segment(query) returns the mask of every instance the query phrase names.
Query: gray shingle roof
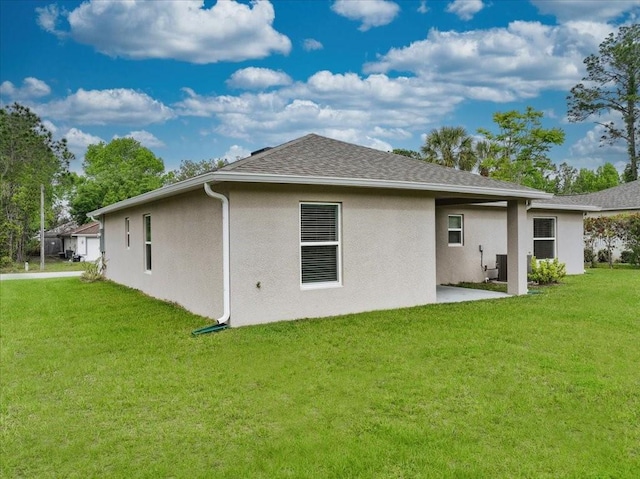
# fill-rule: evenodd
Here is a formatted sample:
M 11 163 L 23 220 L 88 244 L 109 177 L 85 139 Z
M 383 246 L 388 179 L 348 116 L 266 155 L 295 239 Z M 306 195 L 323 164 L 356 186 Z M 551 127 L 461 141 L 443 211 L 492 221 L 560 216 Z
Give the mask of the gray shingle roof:
M 409 182 L 453 186 L 467 187 L 494 188 L 511 191 L 520 195 L 530 192 L 541 193 L 537 190 L 508 182 L 487 178 L 479 175 L 429 163 L 404 156 L 356 145 L 312 134 L 300 138 L 233 163 L 219 170 L 219 172 L 228 172 L 254 174 L 299 176 L 304 177 L 341 178 Z
M 601 207 L 604 210 L 615 210 L 640 209 L 640 180 L 627 183 L 597 192 L 577 195 L 557 196 L 549 200 L 536 201 L 536 202 L 553 204 L 590 205 Z

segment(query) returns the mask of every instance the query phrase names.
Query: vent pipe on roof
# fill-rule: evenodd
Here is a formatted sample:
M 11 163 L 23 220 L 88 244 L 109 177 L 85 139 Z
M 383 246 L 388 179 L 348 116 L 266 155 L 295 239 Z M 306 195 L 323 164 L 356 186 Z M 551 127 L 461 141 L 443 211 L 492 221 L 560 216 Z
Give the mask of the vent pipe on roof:
M 229 232 L 229 202 L 226 196 L 212 190 L 208 183 L 204 183 L 204 189 L 207 195 L 213 198 L 220 200 L 222 204 L 222 238 L 223 260 L 223 315 L 216 320 L 218 326 L 228 323 L 230 316 L 230 263 L 229 259 L 230 255 Z M 206 332 L 211 332 L 211 326 L 193 332 L 193 334 L 200 334 Z

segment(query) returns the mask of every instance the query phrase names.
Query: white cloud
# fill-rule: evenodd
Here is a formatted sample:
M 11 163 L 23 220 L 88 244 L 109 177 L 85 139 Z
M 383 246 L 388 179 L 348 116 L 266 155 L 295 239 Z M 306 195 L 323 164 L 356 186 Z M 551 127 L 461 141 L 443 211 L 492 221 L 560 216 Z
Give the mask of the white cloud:
M 105 141 L 102 138 L 85 132 L 79 129 L 75 128 L 70 128 L 63 136 L 63 138 L 66 138 L 69 148 L 73 151 L 82 150 L 83 154 L 87 147 L 92 144 L 97 144 Z
M 484 5 L 482 0 L 455 0 L 448 4 L 446 11 L 452 13 L 456 15 L 461 19 L 467 21 L 472 19 L 474 15 L 483 9 L 485 5 Z
M 553 15 L 561 21 L 574 21 L 578 20 L 599 21 L 603 22 L 611 20 L 628 13 L 632 18 L 637 18 L 640 13 L 640 0 L 615 0 L 605 1 L 583 0 L 531 0 L 541 14 Z
M 249 67 L 234 72 L 230 78 L 226 82 L 228 86 L 237 88 L 252 89 L 265 89 L 270 87 L 288 85 L 292 83 L 291 78 L 284 72 L 265 68 Z
M 159 58 L 177 60 L 200 64 L 263 58 L 275 53 L 288 54 L 292 48 L 289 38 L 272 28 L 275 15 L 273 5 L 268 1 L 261 1 L 244 4 L 232 0 L 220 1 L 206 9 L 201 0 L 164 1 L 120 0 L 85 1 L 71 12 L 61 12 L 53 5 L 38 9 L 38 23 L 44 30 L 58 35 L 67 34 L 77 42 L 93 46 L 100 52 L 110 56 L 137 59 Z M 69 31 L 65 32 L 56 28 L 62 15 L 67 19 Z
M 583 72 L 583 60 L 602 39 L 601 32 L 610 28 L 605 24 L 574 22 L 558 26 L 543 25 L 538 22 L 515 21 L 509 24 L 507 28 L 497 28 L 464 32 L 431 30 L 425 40 L 416 41 L 404 48 L 393 48 L 373 62 L 364 65 L 364 71 L 370 73 L 395 71 L 410 72 L 426 81 L 446 82 L 450 84 L 451 90 L 473 99 L 495 101 L 510 101 L 535 97 L 544 89 L 567 90 L 581 79 Z
M 165 143 L 160 140 L 151 133 L 145 130 L 141 130 L 137 131 L 132 131 L 124 136 L 137 140 L 139 143 L 148 148 L 161 148 L 165 146 Z M 118 136 L 114 134 L 114 138 L 118 138 Z
M 23 80 L 21 87 L 16 87 L 11 81 L 4 81 L 0 86 L 0 94 L 16 100 L 23 100 L 43 97 L 49 95 L 51 91 L 50 87 L 43 81 L 33 77 L 28 77 Z
M 75 123 L 101 125 L 113 123 L 136 125 L 144 125 L 154 123 L 163 122 L 174 117 L 174 112 L 168 107 L 144 93 L 129 89 L 85 90 L 81 89 L 61 100 L 55 100 L 35 107 L 40 115 L 55 119 L 63 119 Z
M 223 158 L 229 162 L 233 162 L 247 157 L 251 154 L 252 151 L 238 145 L 233 145 L 224 153 Z
M 430 10 L 428 9 L 426 0 L 421 0 L 418 8 L 417 11 L 422 14 L 425 14 Z
M 310 38 L 308 38 L 303 41 L 303 45 L 302 46 L 305 51 L 311 51 L 320 50 L 324 48 L 323 44 L 317 40 Z
M 362 22 L 359 31 L 366 31 L 373 27 L 383 26 L 392 22 L 399 12 L 400 8 L 398 4 L 392 1 L 386 0 L 367 0 L 363 1 L 343 0 L 336 0 L 331 7 L 334 12 L 351 20 Z

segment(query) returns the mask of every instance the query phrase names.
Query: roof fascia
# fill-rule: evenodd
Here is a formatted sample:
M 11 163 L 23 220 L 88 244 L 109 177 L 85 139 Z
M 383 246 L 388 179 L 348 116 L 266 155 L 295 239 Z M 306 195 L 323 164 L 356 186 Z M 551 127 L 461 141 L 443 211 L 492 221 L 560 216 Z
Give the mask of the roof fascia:
M 214 180 L 219 181 L 254 183 L 293 184 L 331 186 L 343 186 L 426 191 L 474 194 L 513 198 L 530 199 L 548 199 L 554 197 L 550 193 L 534 190 L 514 190 L 499 188 L 452 185 L 432 183 L 385 180 L 307 176 L 281 175 L 254 173 L 241 173 L 230 171 L 218 171 L 213 173 Z

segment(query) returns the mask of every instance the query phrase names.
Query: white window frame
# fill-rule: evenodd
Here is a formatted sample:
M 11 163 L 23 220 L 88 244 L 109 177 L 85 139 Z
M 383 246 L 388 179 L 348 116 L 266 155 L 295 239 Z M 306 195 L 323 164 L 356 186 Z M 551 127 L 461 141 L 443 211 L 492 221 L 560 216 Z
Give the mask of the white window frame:
M 532 233 L 533 241 L 532 249 L 534 257 L 535 255 L 535 245 L 536 241 L 548 241 L 553 240 L 553 258 L 540 258 L 536 257 L 536 261 L 541 261 L 552 260 L 557 258 L 557 217 L 548 217 L 533 217 L 533 229 Z M 550 237 L 535 237 L 535 223 L 537 219 L 553 220 L 553 228 L 554 236 Z
M 464 214 L 452 214 L 447 216 L 447 240 L 448 246 L 455 247 L 459 247 L 464 245 Z M 450 242 L 449 232 L 460 232 L 460 243 L 454 243 Z M 460 217 L 460 228 L 451 228 L 449 221 L 451 217 Z
M 152 261 L 152 252 L 151 229 L 151 215 L 146 213 L 143 217 L 143 229 L 144 251 L 144 267 L 145 273 L 150 274 L 153 266 Z M 149 223 L 149 227 L 147 230 L 147 220 Z
M 342 287 L 342 252 L 341 248 L 342 244 L 342 204 L 335 202 L 323 202 L 303 201 L 299 203 L 298 213 L 299 211 L 299 221 L 298 219 L 299 229 L 298 235 L 299 241 L 299 254 L 300 262 L 299 269 L 300 275 L 299 279 L 301 289 L 305 290 Z M 302 242 L 302 206 L 311 204 L 316 205 L 327 205 L 336 206 L 337 216 L 336 220 L 337 226 L 337 241 L 307 242 Z M 336 255 L 337 281 L 322 282 L 303 283 L 302 260 L 302 249 L 307 246 L 336 246 Z
M 130 219 L 129 217 L 125 217 L 125 236 L 126 246 L 127 250 L 130 250 L 131 241 L 130 228 Z

